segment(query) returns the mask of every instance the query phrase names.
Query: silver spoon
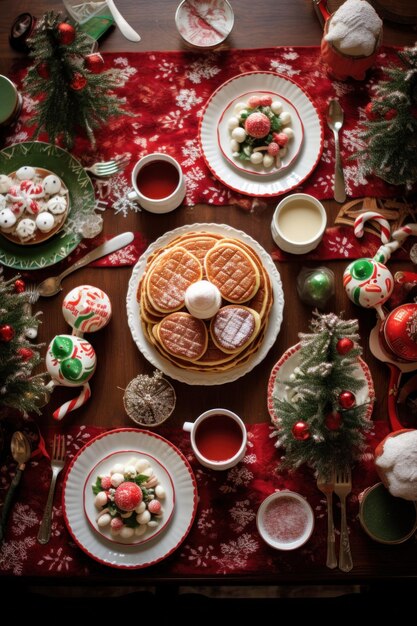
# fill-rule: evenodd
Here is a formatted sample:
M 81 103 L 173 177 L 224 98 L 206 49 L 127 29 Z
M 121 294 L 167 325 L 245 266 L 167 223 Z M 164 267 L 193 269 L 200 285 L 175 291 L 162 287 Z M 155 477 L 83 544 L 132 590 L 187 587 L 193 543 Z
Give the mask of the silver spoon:
M 116 236 L 99 246 L 83 257 L 65 270 L 59 276 L 50 277 L 41 282 L 37 288 L 40 296 L 45 297 L 53 296 L 60 292 L 62 288 L 61 283 L 62 279 L 74 271 L 89 264 L 89 263 L 115 251 L 129 244 L 134 238 L 134 234 L 131 232 L 127 232 Z
M 21 431 L 17 431 L 12 435 L 11 444 L 11 451 L 14 459 L 18 465 L 15 476 L 12 480 L 3 505 L 0 527 L 0 543 L 3 539 L 9 512 L 11 506 L 13 495 L 20 481 L 24 469 L 27 462 L 30 458 L 31 452 L 30 444 L 26 436 Z
M 335 146 L 335 164 L 334 187 L 334 199 L 338 202 L 343 203 L 346 199 L 345 181 L 340 157 L 339 136 L 339 130 L 343 127 L 344 116 L 342 108 L 338 100 L 336 99 L 331 99 L 329 103 L 327 114 L 327 123 L 329 128 L 333 131 Z

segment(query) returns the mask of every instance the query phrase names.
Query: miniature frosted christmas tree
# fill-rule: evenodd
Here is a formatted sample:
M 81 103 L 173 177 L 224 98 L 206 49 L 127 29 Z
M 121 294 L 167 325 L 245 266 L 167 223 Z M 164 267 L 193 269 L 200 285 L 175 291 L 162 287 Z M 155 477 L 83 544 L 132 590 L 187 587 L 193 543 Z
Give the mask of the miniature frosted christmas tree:
M 34 138 L 36 139 L 42 131 L 46 131 L 51 142 L 61 142 L 66 148 L 71 148 L 76 134 L 83 128 L 94 147 L 94 130 L 101 126 L 109 117 L 126 112 L 120 108 L 120 100 L 111 92 L 117 85 L 117 72 L 113 70 L 103 71 L 104 61 L 100 54 L 91 52 L 91 38 L 82 31 L 78 24 L 73 25 L 63 20 L 59 14 L 48 12 L 43 16 L 29 41 L 30 55 L 34 60 L 34 64 L 28 71 L 24 84 L 28 94 L 37 101 L 36 112 L 32 121 L 36 127 Z
M 366 383 L 364 377 L 358 377 L 358 358 L 361 353 L 357 320 L 344 320 L 332 313 L 324 315 L 316 313 L 311 325 L 312 334 L 300 333 L 299 361 L 289 380 L 282 380 L 287 389 L 286 397 L 274 397 L 276 419 L 274 423 L 277 428 L 277 447 L 285 447 L 285 455 L 282 460 L 284 467 L 296 468 L 305 463 L 321 476 L 329 476 L 333 469 L 344 468 L 362 456 L 366 448 L 364 432 L 370 428 L 371 422 L 367 418 L 368 403 L 357 403 L 356 395 Z
M 24 413 L 28 413 L 32 411 L 39 413 L 39 404 L 44 395 L 44 384 L 41 376 L 32 376 L 32 371 L 40 362 L 39 347 L 30 342 L 26 336 L 28 330 L 37 326 L 38 322 L 37 318 L 25 314 L 25 305 L 27 298 L 24 282 L 18 277 L 5 282 L 0 275 L 0 418 L 6 411 L 7 407 L 16 409 Z
M 367 105 L 366 110 L 367 119 L 364 123 L 364 129 L 360 136 L 364 144 L 364 149 L 358 155 L 365 174 L 372 173 L 393 185 L 405 185 L 409 189 L 417 180 L 417 161 L 415 157 L 417 146 L 417 44 L 397 53 L 401 62 L 401 66 L 392 66 L 385 69 L 386 78 L 375 86 L 372 101 Z

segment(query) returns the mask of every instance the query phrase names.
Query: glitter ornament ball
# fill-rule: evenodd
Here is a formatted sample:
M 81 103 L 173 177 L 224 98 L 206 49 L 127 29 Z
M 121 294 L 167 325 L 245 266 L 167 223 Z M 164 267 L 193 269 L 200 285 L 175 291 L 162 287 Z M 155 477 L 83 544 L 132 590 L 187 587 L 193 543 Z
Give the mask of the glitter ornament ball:
M 14 289 L 16 293 L 20 293 L 19 294 L 24 292 L 26 288 L 25 282 L 21 279 L 17 279 L 14 284 Z
M 350 391 L 346 390 L 341 392 L 338 398 L 338 402 L 340 407 L 345 410 L 348 410 L 354 407 L 356 403 L 356 399 L 354 394 Z
M 11 325 L 7 324 L 3 324 L 5 325 L 0 325 L 0 341 L 6 343 L 10 342 L 14 337 L 15 333 L 14 329 Z
M 305 303 L 322 308 L 334 292 L 334 275 L 332 271 L 324 267 L 313 269 L 303 268 L 297 278 L 297 289 L 300 299 Z
M 95 332 L 107 325 L 110 320 L 112 313 L 111 303 L 106 293 L 100 289 L 89 285 L 86 285 L 77 287 L 70 291 L 64 299 L 62 306 L 62 312 L 65 320 L 74 330 L 75 334 L 79 334 L 91 332 Z
M 86 56 L 84 62 L 85 67 L 91 72 L 96 74 L 101 73 L 104 67 L 104 60 L 100 53 L 93 53 Z
M 59 42 L 63 45 L 69 45 L 73 43 L 75 39 L 76 33 L 75 28 L 70 24 L 66 22 L 61 22 L 63 23 L 58 24 L 57 28 L 58 34 L 58 38 Z
M 71 387 L 80 386 L 87 382 L 93 375 L 96 367 L 96 355 L 94 350 L 90 343 L 84 339 L 71 335 L 57 335 L 51 342 L 48 347 L 45 362 L 47 370 L 55 384 Z
M 87 79 L 81 74 L 78 72 L 74 73 L 74 74 L 70 83 L 70 87 L 75 91 L 80 91 L 84 89 L 87 83 Z
M 46 80 L 50 78 L 50 72 L 48 64 L 45 62 L 40 62 L 36 67 L 37 72 L 40 77 Z
M 339 412 L 335 411 L 334 412 L 327 414 L 325 418 L 325 424 L 328 429 L 332 431 L 334 431 L 339 430 L 342 422 L 342 416 Z
M 347 354 L 352 350 L 354 346 L 354 342 L 349 338 L 343 337 L 337 341 L 336 348 L 337 352 L 342 356 L 346 355 Z
M 292 429 L 292 433 L 295 439 L 299 440 L 300 441 L 304 441 L 310 438 L 310 434 L 308 425 L 306 422 L 302 421 L 298 421 L 293 425 Z

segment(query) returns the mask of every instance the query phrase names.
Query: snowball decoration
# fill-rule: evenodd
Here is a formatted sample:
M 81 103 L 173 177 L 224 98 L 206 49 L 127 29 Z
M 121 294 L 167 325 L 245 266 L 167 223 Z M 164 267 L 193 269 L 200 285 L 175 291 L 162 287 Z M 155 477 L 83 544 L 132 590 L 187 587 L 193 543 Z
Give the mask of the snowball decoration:
M 100 289 L 89 285 L 83 285 L 70 291 L 64 299 L 62 306 L 62 311 L 65 321 L 74 329 L 75 334 L 79 334 L 89 332 L 96 332 L 105 326 L 110 320 L 112 313 L 112 309 L 110 300 L 106 293 Z
M 63 196 L 56 195 L 48 200 L 47 204 L 47 208 L 51 213 L 55 215 L 59 215 L 65 212 L 67 207 L 67 199 Z
M 22 242 L 30 239 L 33 237 L 36 230 L 36 224 L 33 219 L 25 218 L 19 222 L 16 228 L 16 234 Z
M 30 166 L 22 166 L 16 171 L 16 175 L 19 180 L 32 180 L 35 176 L 36 173 L 34 168 Z
M 42 232 L 49 232 L 54 226 L 54 219 L 51 213 L 43 211 L 37 215 L 35 222 L 37 228 Z
M 61 191 L 62 183 L 58 176 L 52 174 L 45 177 L 43 181 L 43 188 L 46 194 L 51 195 L 57 194 Z
M 12 210 L 8 208 L 6 208 L 0 211 L 0 229 L 6 232 L 10 229 L 15 225 L 17 219 Z
M 377 447 L 375 451 L 375 466 L 381 480 L 393 496 L 415 501 L 417 500 L 417 430 L 412 430 L 404 429 L 389 434 Z

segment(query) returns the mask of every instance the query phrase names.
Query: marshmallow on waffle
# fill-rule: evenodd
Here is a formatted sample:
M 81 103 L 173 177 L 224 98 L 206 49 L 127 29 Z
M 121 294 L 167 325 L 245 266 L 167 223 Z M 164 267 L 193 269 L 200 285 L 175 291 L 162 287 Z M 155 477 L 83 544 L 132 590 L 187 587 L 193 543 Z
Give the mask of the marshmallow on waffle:
M 261 319 L 258 313 L 254 310 L 244 306 L 230 305 L 222 307 L 212 319 L 210 326 L 210 333 L 214 343 L 221 350 L 226 353 L 236 354 L 249 345 L 254 339 L 260 330 L 261 324 Z
M 240 304 L 245 302 L 254 296 L 259 288 L 260 280 L 259 272 L 257 267 L 248 254 L 239 246 L 233 243 L 225 242 L 227 243 L 220 242 L 210 250 L 209 250 L 204 259 L 204 264 L 206 275 L 208 280 L 218 287 L 223 298 L 229 302 Z

